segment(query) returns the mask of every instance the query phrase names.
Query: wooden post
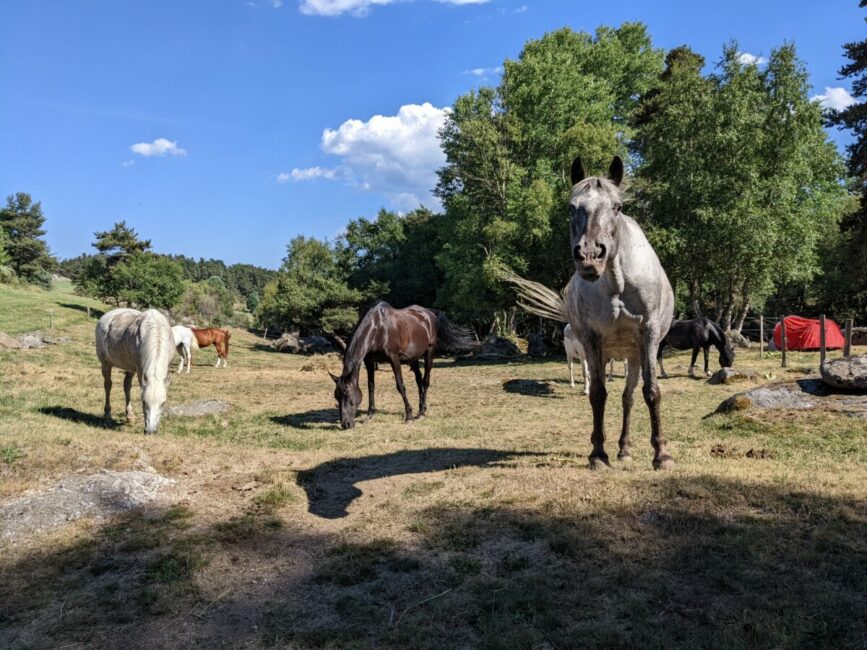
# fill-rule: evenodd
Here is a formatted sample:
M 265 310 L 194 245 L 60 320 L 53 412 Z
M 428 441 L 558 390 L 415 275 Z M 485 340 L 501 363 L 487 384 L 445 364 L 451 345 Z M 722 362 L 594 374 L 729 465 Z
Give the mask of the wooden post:
M 263 336 L 263 340 L 267 340 L 268 327 L 266 325 Z
M 853 330 L 854 322 L 855 321 L 851 318 L 846 319 L 845 333 L 844 352 L 844 356 L 847 357 L 851 355 L 851 346 Z
M 49 312 L 50 322 L 50 328 L 53 333 L 54 329 L 54 310 L 50 308 Z
M 91 317 L 91 310 L 90 306 L 87 306 L 87 316 L 89 320 Z
M 764 348 L 764 328 L 763 315 L 760 314 L 759 319 L 759 330 L 760 330 L 759 334 L 760 344 L 759 348 L 760 352 L 760 360 L 763 356 Z
M 781 328 L 781 346 L 782 360 L 781 367 L 786 368 L 787 366 L 786 351 L 787 353 L 787 339 L 786 335 L 785 314 L 780 318 Z
M 825 314 L 820 314 L 820 366 L 825 363 L 826 353 L 826 319 Z

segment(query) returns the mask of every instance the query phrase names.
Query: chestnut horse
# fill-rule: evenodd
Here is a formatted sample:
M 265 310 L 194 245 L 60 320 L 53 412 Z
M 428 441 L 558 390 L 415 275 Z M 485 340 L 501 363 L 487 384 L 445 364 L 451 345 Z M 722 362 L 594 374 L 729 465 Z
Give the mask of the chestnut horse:
M 193 332 L 199 348 L 203 348 L 212 345 L 216 348 L 218 358 L 215 367 L 219 368 L 222 361 L 223 367 L 227 367 L 227 358 L 229 354 L 229 345 L 230 333 L 227 329 L 213 328 L 197 328 L 193 327 L 189 329 Z
M 467 351 L 477 346 L 470 331 L 451 323 L 444 313 L 414 305 L 397 310 L 381 300 L 365 314 L 355 331 L 345 353 L 342 375 L 338 377 L 329 373 L 336 385 L 334 396 L 338 402 L 342 429 L 354 428 L 357 409 L 363 399 L 359 385 L 360 370 L 363 363 L 367 371 L 369 404 L 367 420 L 371 420 L 375 413 L 374 388 L 374 376 L 377 362 L 390 363 L 405 407 L 405 422 L 412 422 L 413 416 L 402 376 L 401 363 L 408 363 L 414 373 L 419 392 L 419 418 L 426 414 L 426 399 L 434 351 L 439 346 L 455 351 Z M 422 377 L 419 362 L 423 357 L 425 369 Z

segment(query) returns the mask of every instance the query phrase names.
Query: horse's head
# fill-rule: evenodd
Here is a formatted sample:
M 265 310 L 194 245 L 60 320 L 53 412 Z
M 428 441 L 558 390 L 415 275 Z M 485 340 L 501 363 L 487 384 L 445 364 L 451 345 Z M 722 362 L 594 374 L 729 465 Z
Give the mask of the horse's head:
M 167 366 L 163 376 L 142 374 L 141 383 L 142 406 L 144 417 L 145 433 L 150 434 L 157 433 L 162 411 L 167 399 L 167 389 L 171 381 L 172 376 Z
M 329 372 L 329 374 L 335 383 L 335 389 L 334 396 L 337 401 L 340 414 L 340 420 L 341 426 L 344 430 L 354 428 L 355 424 L 355 418 L 357 410 L 362 398 L 360 387 L 358 385 L 357 376 L 354 380 L 352 372 L 339 377 Z
M 619 188 L 624 172 L 623 161 L 616 155 L 609 168 L 607 179 L 595 177 L 585 178 L 585 173 L 580 158 L 576 158 L 572 163 L 571 178 L 573 184 L 569 206 L 571 217 L 571 240 L 572 254 L 579 274 L 585 281 L 594 282 L 605 272 L 607 261 L 617 254 L 617 232 L 621 217 L 621 197 Z

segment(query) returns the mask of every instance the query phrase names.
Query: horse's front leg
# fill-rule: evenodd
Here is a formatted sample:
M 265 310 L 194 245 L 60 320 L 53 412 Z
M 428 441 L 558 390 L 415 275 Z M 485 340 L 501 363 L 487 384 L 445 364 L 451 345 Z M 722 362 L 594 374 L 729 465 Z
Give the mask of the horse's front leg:
M 645 332 L 640 352 L 641 358 L 641 367 L 643 378 L 643 395 L 649 410 L 651 429 L 651 444 L 654 450 L 653 469 L 668 469 L 673 467 L 674 463 L 666 448 L 666 441 L 662 436 L 660 415 L 661 395 L 656 374 L 656 361 L 652 352 L 659 344 L 659 336 L 657 330 L 649 327 Z
M 710 376 L 709 367 L 709 345 L 703 346 L 704 364 L 704 368 L 705 376 Z
M 589 390 L 590 401 L 593 414 L 593 428 L 591 436 L 592 449 L 589 459 L 590 469 L 604 469 L 611 465 L 604 449 L 604 416 L 607 391 L 605 384 L 605 364 L 600 350 L 590 345 L 585 345 L 585 362 L 588 366 Z
M 389 354 L 389 358 L 395 378 L 397 390 L 399 391 L 403 400 L 405 408 L 405 422 L 412 422 L 413 419 L 411 406 L 407 398 L 405 386 L 402 375 L 402 370 L 399 355 L 395 354 Z
M 567 353 L 567 360 L 569 368 L 570 376 L 570 387 L 573 388 L 575 387 L 574 376 L 574 371 L 573 367 L 574 365 L 574 361 L 572 357 Z
M 134 419 L 131 403 L 131 390 L 134 373 L 132 372 L 125 372 L 124 381 L 123 385 L 125 401 L 125 410 L 128 423 L 132 423 Z
M 366 421 L 369 421 L 373 419 L 375 412 L 375 377 L 376 365 L 372 360 L 366 359 L 364 360 L 367 375 L 368 385 L 368 401 L 369 403 Z
M 588 363 L 586 357 L 582 359 L 582 367 L 584 386 L 584 395 L 589 395 L 591 390 L 590 386 L 591 386 L 590 372 L 588 368 Z
M 629 438 L 631 411 L 634 403 L 634 391 L 638 383 L 640 374 L 640 362 L 638 357 L 633 357 L 631 361 L 627 360 L 625 363 L 625 369 L 626 381 L 624 391 L 622 395 L 622 406 L 623 416 L 621 434 L 619 441 L 619 447 L 618 460 L 631 460 L 631 456 L 629 448 Z
M 111 409 L 110 396 L 112 385 L 111 372 L 112 368 L 110 364 L 104 363 L 102 365 L 102 372 L 104 380 L 105 403 L 104 404 L 104 417 L 106 424 L 111 424 Z

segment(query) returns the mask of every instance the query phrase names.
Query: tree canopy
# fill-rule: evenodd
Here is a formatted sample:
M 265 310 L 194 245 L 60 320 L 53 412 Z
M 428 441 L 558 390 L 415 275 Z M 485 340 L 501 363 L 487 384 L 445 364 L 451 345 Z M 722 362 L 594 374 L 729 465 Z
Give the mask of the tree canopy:
M 3 231 L 3 254 L 18 276 L 26 280 L 34 280 L 43 277 L 57 264 L 51 255 L 47 243 L 42 239 L 46 233 L 43 227 L 45 219 L 40 202 L 33 202 L 30 194 L 19 192 L 14 195 L 8 196 L 6 205 L 0 212 L 0 227 Z

